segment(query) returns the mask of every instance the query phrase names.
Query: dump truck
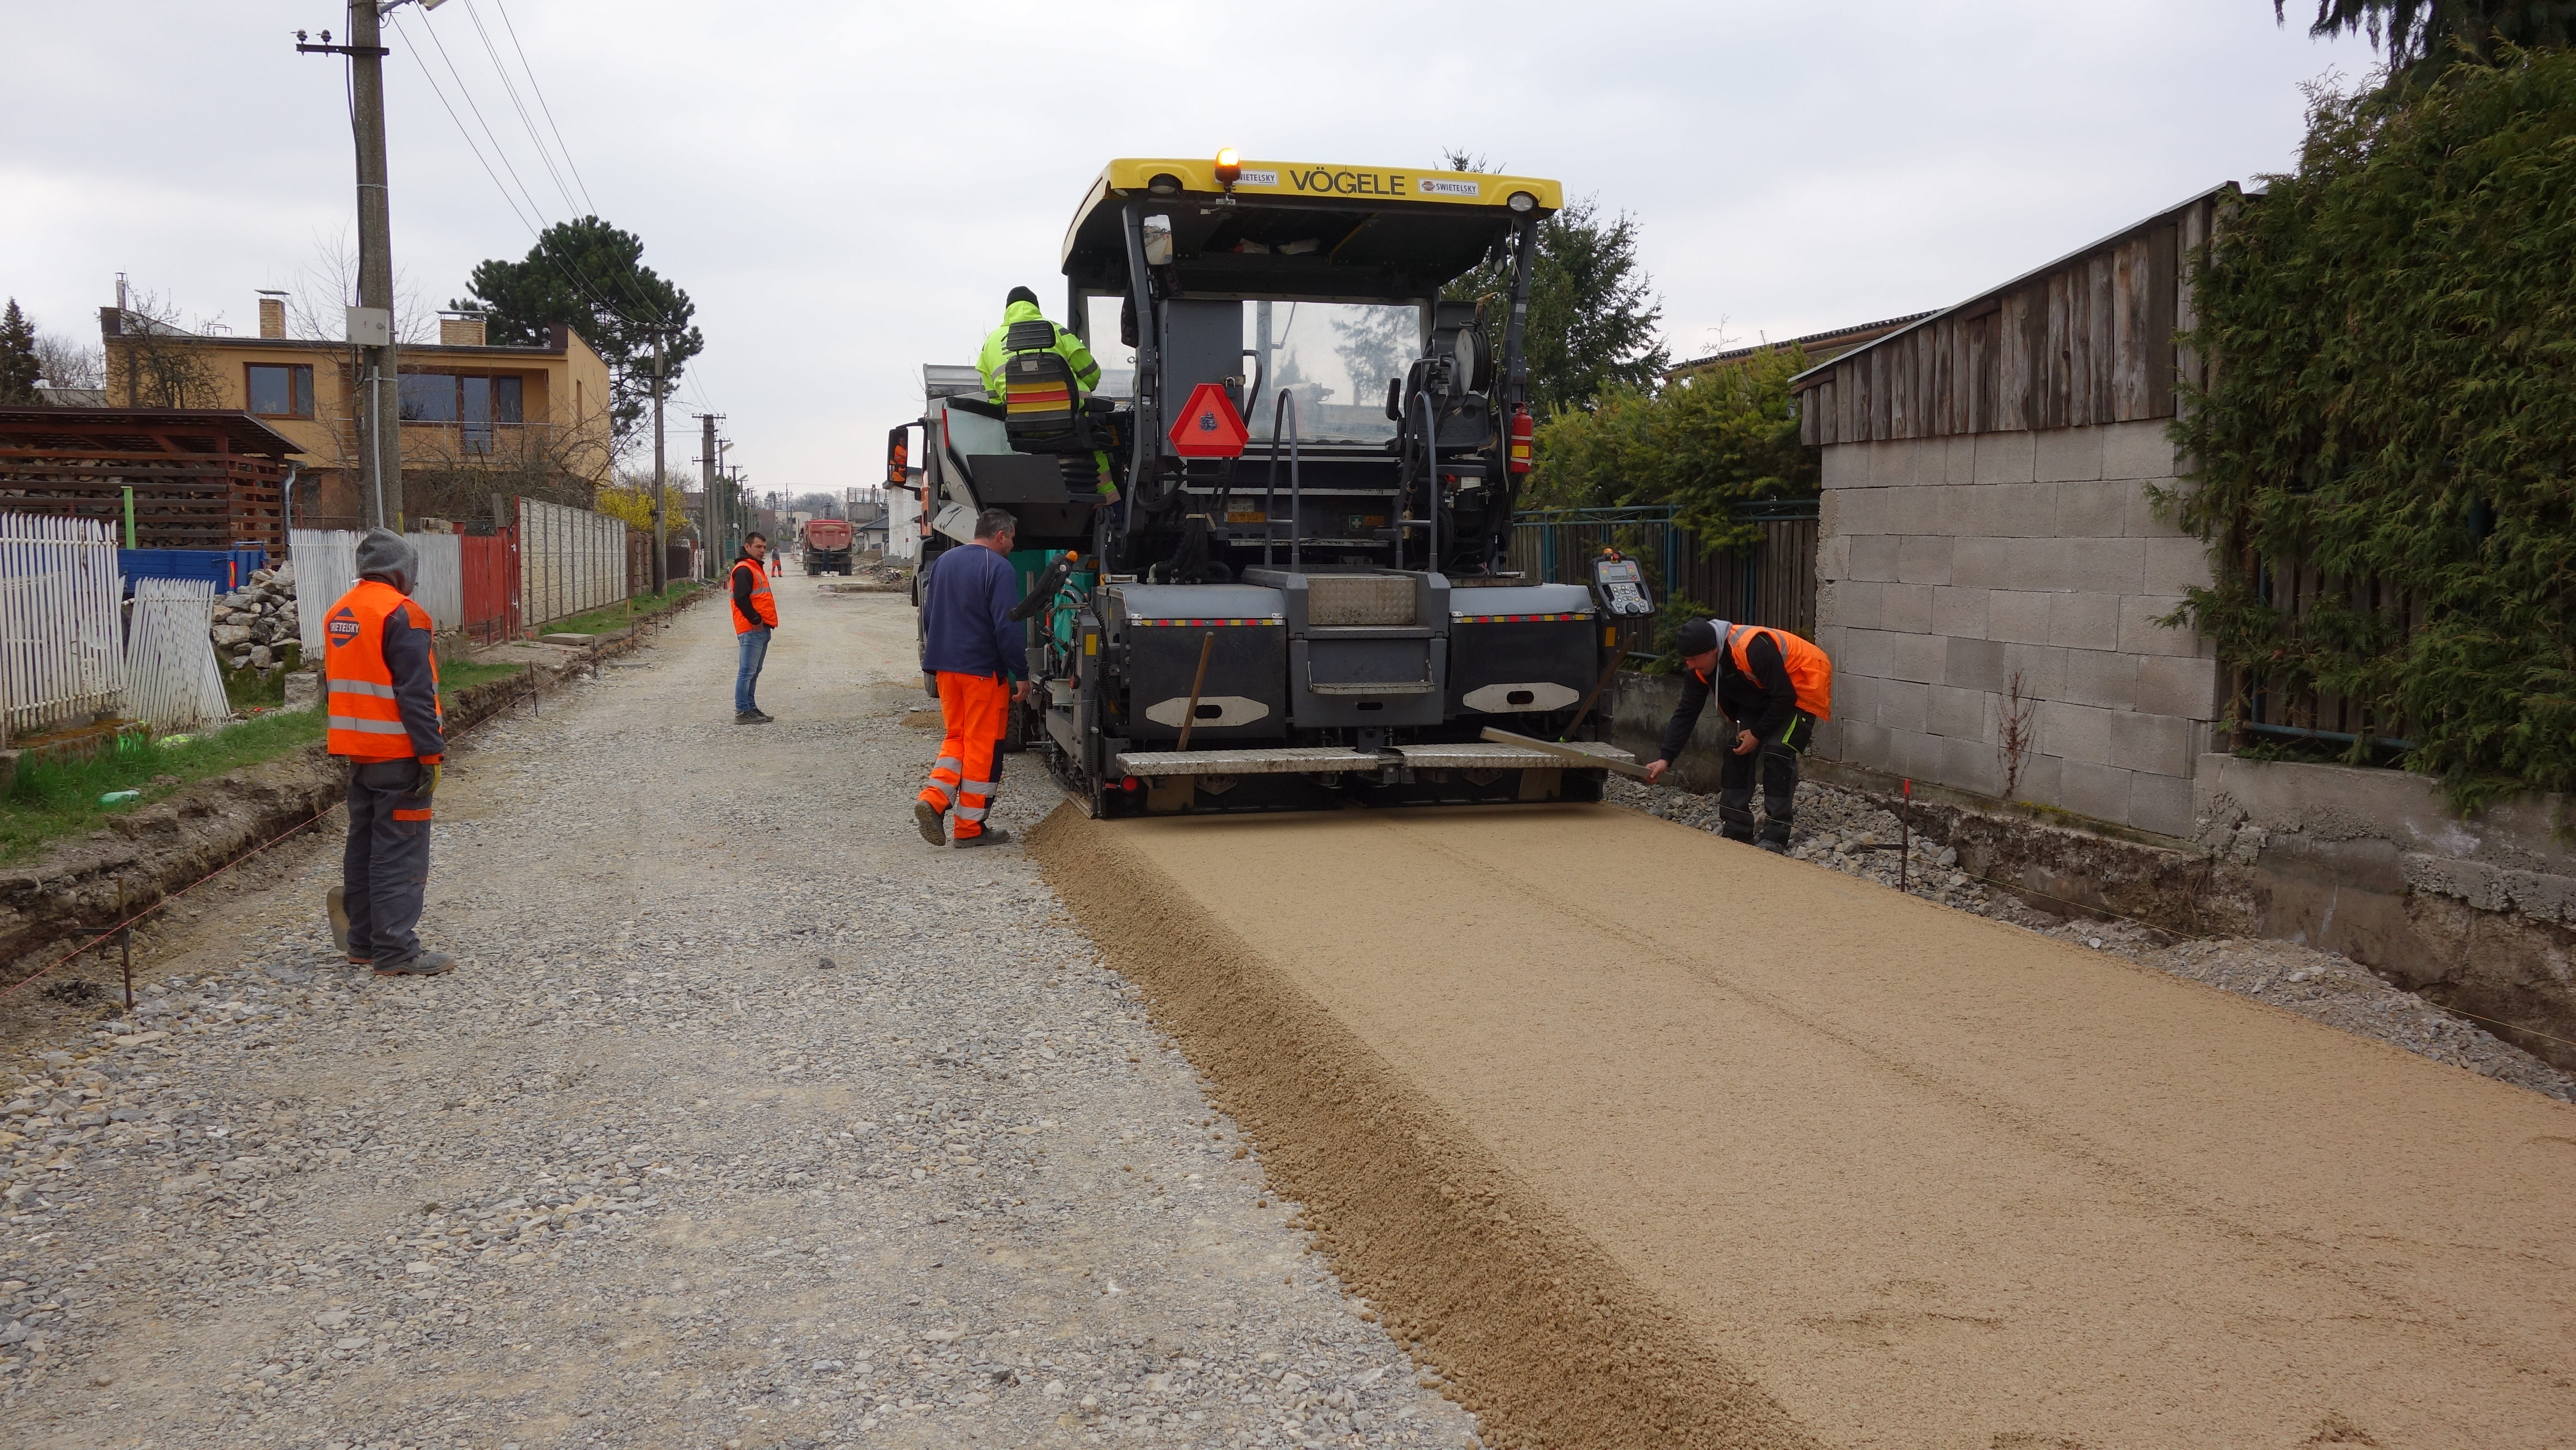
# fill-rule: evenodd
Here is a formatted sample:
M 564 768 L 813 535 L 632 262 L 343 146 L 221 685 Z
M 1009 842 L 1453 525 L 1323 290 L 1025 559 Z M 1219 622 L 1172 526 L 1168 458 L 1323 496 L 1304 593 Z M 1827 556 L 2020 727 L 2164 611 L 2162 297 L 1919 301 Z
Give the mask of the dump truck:
M 919 425 L 925 509 L 943 542 L 968 542 L 979 510 L 999 506 L 1014 516 L 1035 691 L 1015 729 L 1094 816 L 1598 799 L 1612 749 L 1597 701 L 1617 661 L 1617 616 L 1653 610 L 1633 569 L 1607 560 L 1590 583 L 1531 583 L 1505 565 L 1515 508 L 1531 459 L 1524 328 L 1540 223 L 1563 204 L 1557 181 L 1479 173 L 1217 158 L 1112 160 L 1084 195 L 1060 248 L 1066 324 L 1105 360 L 1134 349 L 1126 397 L 1088 394 L 1053 348 L 1053 323 L 1019 324 L 1007 338 L 998 397 L 962 390 L 931 396 Z M 1453 298 L 1450 285 L 1474 272 L 1485 284 Z
M 805 574 L 810 577 L 833 572 L 845 576 L 851 574 L 854 555 L 854 537 L 852 525 L 848 521 L 834 518 L 818 518 L 805 521 L 799 528 L 799 546 Z

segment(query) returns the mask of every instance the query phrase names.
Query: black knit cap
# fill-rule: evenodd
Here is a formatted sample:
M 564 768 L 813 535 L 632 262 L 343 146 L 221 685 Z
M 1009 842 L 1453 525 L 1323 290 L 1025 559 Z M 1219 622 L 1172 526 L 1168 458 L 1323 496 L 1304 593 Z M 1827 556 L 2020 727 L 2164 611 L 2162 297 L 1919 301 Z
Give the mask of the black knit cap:
M 1685 622 L 1676 633 L 1676 647 L 1683 656 L 1694 656 L 1716 649 L 1722 636 L 1721 631 L 1726 627 L 1724 622 L 1701 619 Z
M 1019 286 L 1011 289 L 1006 297 L 1006 305 L 1025 302 L 1031 305 L 1038 305 L 1039 301 L 1037 294 L 1032 290 L 1024 286 Z

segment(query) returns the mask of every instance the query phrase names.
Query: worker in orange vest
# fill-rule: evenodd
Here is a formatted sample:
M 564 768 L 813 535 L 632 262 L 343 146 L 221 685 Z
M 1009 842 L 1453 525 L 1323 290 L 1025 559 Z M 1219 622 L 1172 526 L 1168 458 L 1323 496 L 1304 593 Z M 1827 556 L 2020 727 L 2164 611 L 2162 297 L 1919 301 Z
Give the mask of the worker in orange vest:
M 445 752 L 431 619 L 407 594 L 419 576 L 417 554 L 400 534 L 377 527 L 364 534 L 354 553 L 358 582 L 326 612 L 324 671 L 326 683 L 327 751 L 347 763 L 348 832 L 341 885 L 331 906 L 336 935 L 344 929 L 349 962 L 371 966 L 378 975 L 436 975 L 454 968 L 452 956 L 422 949 L 416 934 L 428 874 L 433 806 Z
M 1647 766 L 1649 780 L 1660 777 L 1683 750 L 1713 694 L 1732 734 L 1729 753 L 1721 765 L 1718 801 L 1723 836 L 1781 854 L 1788 850 L 1801 753 L 1812 743 L 1816 723 L 1830 718 L 1832 665 L 1822 648 L 1786 630 L 1715 620 L 1693 620 L 1681 626 L 1675 642 L 1686 668 L 1682 697 L 1661 741 L 1660 757 Z M 1758 778 L 1766 817 L 1757 836 L 1751 803 Z
M 735 560 L 731 570 L 732 615 L 738 638 L 738 667 L 735 697 L 738 724 L 770 723 L 775 719 L 758 708 L 755 698 L 756 685 L 778 616 L 767 572 L 762 562 L 770 547 L 764 535 L 754 532 L 746 536 L 742 554 Z

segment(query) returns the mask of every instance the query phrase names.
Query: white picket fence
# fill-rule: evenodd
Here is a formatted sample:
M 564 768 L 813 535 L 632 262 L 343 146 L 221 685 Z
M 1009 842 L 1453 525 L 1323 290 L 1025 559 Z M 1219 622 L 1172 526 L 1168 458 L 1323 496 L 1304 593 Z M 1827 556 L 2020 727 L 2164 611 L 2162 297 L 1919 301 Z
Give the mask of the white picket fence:
M 121 704 L 125 683 L 117 539 L 109 522 L 0 512 L 0 724 L 9 738 L 85 718 Z
M 126 643 L 126 714 L 143 720 L 159 733 L 194 729 L 228 720 L 230 709 L 210 633 L 216 590 L 212 580 L 139 578 Z
M 535 625 L 606 607 L 628 597 L 628 525 L 622 520 L 592 511 L 550 504 L 522 497 L 517 500 L 520 537 L 523 624 Z
M 328 610 L 356 583 L 354 556 L 362 532 L 337 530 L 293 530 L 288 544 L 295 571 L 298 624 L 304 660 L 318 663 L 324 656 L 323 622 Z M 421 576 L 410 595 L 430 615 L 435 631 L 454 630 L 463 624 L 462 554 L 460 537 L 452 532 L 404 535 L 419 556 Z

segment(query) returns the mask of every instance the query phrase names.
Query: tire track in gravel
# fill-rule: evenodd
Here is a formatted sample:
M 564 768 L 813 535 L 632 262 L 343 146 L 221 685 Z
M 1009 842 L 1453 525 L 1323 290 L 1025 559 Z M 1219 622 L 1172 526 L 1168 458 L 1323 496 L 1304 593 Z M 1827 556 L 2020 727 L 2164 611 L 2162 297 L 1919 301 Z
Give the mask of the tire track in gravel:
M 1019 852 L 932 853 L 912 834 L 906 804 L 930 749 L 899 717 L 921 701 L 908 671 L 912 617 L 899 598 L 809 596 L 791 587 L 763 696 L 780 725 L 737 730 L 725 710 L 733 649 L 720 611 L 695 611 L 633 660 L 483 733 L 450 768 L 424 936 L 467 964 L 431 982 L 379 981 L 336 965 L 317 917 L 337 842 L 316 842 L 276 887 L 229 902 L 149 974 L 144 1007 L 20 1065 L 0 1253 L 1 1414 L 44 1445 L 541 1446 L 1175 1445 L 1473 1444 L 1474 1426 L 1350 1299 L 1269 1195 L 1263 1165 Z M 998 814 L 1019 829 L 1055 803 L 1029 762 L 1014 759 Z

